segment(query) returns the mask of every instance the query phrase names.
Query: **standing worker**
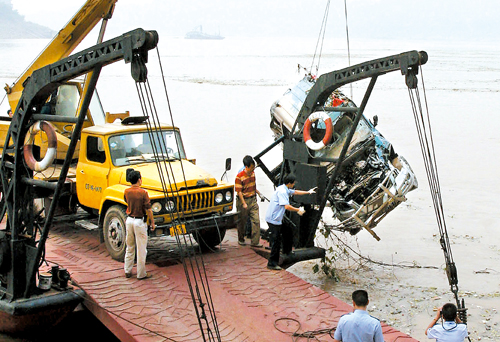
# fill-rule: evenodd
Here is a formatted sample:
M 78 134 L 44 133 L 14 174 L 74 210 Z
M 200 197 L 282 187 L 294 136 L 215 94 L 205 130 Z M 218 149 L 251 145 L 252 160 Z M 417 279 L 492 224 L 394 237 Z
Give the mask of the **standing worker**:
M 283 269 L 279 265 L 278 266 L 282 239 L 283 239 L 283 253 L 288 254 L 292 253 L 293 239 L 293 234 L 290 227 L 287 225 L 283 226 L 282 221 L 286 210 L 298 213 L 301 217 L 306 211 L 302 208 L 297 208 L 290 205 L 289 198 L 293 195 L 306 195 L 315 193 L 315 187 L 307 191 L 298 190 L 294 190 L 295 182 L 296 178 L 293 174 L 285 175 L 284 183 L 277 188 L 270 201 L 265 218 L 270 230 L 270 241 L 271 251 L 268 262 L 267 268 L 274 270 L 279 270 Z
M 152 275 L 146 272 L 145 264 L 147 252 L 148 233 L 147 228 L 147 224 L 145 218 L 147 214 L 153 231 L 155 230 L 155 225 L 149 197 L 147 191 L 141 188 L 142 182 L 142 178 L 140 172 L 132 169 L 128 169 L 126 179 L 133 185 L 124 191 L 124 198 L 128 206 L 126 212 L 128 216 L 126 220 L 126 250 L 124 267 L 125 275 L 129 279 L 132 275 L 132 270 L 137 248 L 137 280 L 151 278 Z
M 369 302 L 368 297 L 368 293 L 364 290 L 357 290 L 352 293 L 354 312 L 341 316 L 334 334 L 333 342 L 384 342 L 381 325 L 379 320 L 369 315 L 366 310 Z
M 437 342 L 463 342 L 468 335 L 467 326 L 462 322 L 457 314 L 457 307 L 451 303 L 446 303 L 443 307 L 438 309 L 436 316 L 426 329 L 425 333 L 429 339 L 436 339 Z M 441 317 L 445 321 L 440 324 L 436 324 Z
M 236 206 L 239 213 L 238 230 L 238 243 L 241 245 L 245 245 L 245 228 L 248 217 L 251 223 L 251 247 L 263 247 L 260 243 L 260 228 L 259 207 L 257 201 L 256 195 L 262 196 L 256 188 L 255 167 L 255 160 L 250 156 L 248 155 L 243 158 L 244 169 L 237 174 L 235 181 L 235 191 L 237 194 Z

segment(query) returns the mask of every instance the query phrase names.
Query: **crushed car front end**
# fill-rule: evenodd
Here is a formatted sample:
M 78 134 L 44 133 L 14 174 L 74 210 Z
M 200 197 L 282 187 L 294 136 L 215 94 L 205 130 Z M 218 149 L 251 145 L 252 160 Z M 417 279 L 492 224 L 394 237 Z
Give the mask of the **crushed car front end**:
M 363 115 L 359 121 L 347 148 L 342 166 L 329 193 L 323 193 L 322 196 L 328 196 L 328 201 L 332 208 L 335 221 L 335 228 L 355 234 L 363 228 L 372 229 L 392 210 L 405 200 L 407 193 L 417 188 L 418 184 L 416 177 L 408 162 L 396 153 L 391 143 L 375 128 L 376 124 L 369 120 Z M 314 113 L 331 120 L 332 137 L 328 144 L 316 149 L 307 148 L 308 159 L 317 161 L 319 165 L 326 167 L 327 176 L 332 175 L 337 166 L 336 162 L 340 156 L 355 120 L 357 105 L 337 89 L 330 94 L 319 112 Z M 298 84 L 287 90 L 281 98 L 271 106 L 271 128 L 277 139 L 284 136 L 304 135 L 304 127 L 294 125 L 310 89 L 314 86 L 316 80 L 307 74 Z M 309 133 L 315 145 L 325 136 L 327 128 L 324 119 L 313 123 Z M 308 183 L 299 178 L 297 183 Z

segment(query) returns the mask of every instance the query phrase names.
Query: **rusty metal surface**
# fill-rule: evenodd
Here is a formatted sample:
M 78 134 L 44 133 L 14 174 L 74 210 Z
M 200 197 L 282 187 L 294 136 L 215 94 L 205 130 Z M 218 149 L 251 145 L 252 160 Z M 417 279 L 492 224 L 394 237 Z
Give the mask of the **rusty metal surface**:
M 151 279 L 139 280 L 135 279 L 135 267 L 133 278 L 125 278 L 122 263 L 113 260 L 99 241 L 97 232 L 76 228 L 69 224 L 58 224 L 52 231 L 47 246 L 47 260 L 51 263 L 56 263 L 68 269 L 72 278 L 86 293 L 87 297 L 84 303 L 121 341 L 203 341 L 176 244 L 172 238 L 155 239 L 148 244 L 147 270 L 154 275 Z M 294 332 L 298 327 L 296 322 L 300 322 L 300 332 L 331 328 L 335 327 L 341 315 L 352 310 L 351 306 L 286 271 L 271 271 L 266 268 L 267 261 L 248 246 L 238 246 L 235 230 L 229 230 L 223 243 L 218 251 L 202 254 L 216 313 L 216 317 L 222 341 L 292 341 L 291 335 L 279 331 L 274 324 L 283 331 Z M 416 340 L 382 323 L 385 341 L 407 341 L 412 342 Z M 318 339 L 324 341 L 332 341 L 330 335 L 324 335 Z M 296 320 L 279 320 L 283 318 L 290 318 Z

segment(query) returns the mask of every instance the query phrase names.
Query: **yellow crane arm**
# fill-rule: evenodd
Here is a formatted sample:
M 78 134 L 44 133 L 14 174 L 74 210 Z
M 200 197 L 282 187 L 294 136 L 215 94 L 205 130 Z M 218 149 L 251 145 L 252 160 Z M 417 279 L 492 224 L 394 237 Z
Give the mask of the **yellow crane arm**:
M 6 85 L 4 89 L 6 90 L 10 106 L 14 112 L 22 94 L 23 88 L 23 84 L 33 71 L 58 61 L 70 55 L 73 51 L 94 27 L 98 24 L 101 19 L 108 19 L 111 17 L 115 4 L 119 0 L 87 0 L 77 13 L 73 17 L 58 33 L 49 44 L 18 79 L 12 86 Z

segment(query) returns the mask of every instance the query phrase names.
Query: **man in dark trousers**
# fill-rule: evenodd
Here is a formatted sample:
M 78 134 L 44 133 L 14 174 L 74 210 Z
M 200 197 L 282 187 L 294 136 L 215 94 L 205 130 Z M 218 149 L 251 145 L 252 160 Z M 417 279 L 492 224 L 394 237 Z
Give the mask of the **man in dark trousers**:
M 281 270 L 281 266 L 278 266 L 282 239 L 283 237 L 283 253 L 288 254 L 292 252 L 293 240 L 293 235 L 290 229 L 284 229 L 282 222 L 286 210 L 298 213 L 301 217 L 306 211 L 302 208 L 297 208 L 291 205 L 290 206 L 289 198 L 294 195 L 306 195 L 315 193 L 315 188 L 305 191 L 293 189 L 295 185 L 296 178 L 293 174 L 285 175 L 284 183 L 277 188 L 270 200 L 270 203 L 267 210 L 265 218 L 270 231 L 270 240 L 271 252 L 268 261 L 267 268 L 274 270 Z
M 245 245 L 245 229 L 247 222 L 248 217 L 251 223 L 251 246 L 256 247 L 263 247 L 260 243 L 260 225 L 259 208 L 256 196 L 260 194 L 256 187 L 255 168 L 255 160 L 250 156 L 248 155 L 243 158 L 244 169 L 238 173 L 235 179 L 235 191 L 237 195 L 236 200 L 237 211 L 239 212 L 238 231 L 238 243 L 241 245 Z
M 366 310 L 369 302 L 367 292 L 363 290 L 357 290 L 352 293 L 354 312 L 342 316 L 339 321 L 335 332 L 333 342 L 384 342 L 381 325 L 379 320 L 369 315 Z
M 124 191 L 124 197 L 128 206 L 126 212 L 128 216 L 126 220 L 126 250 L 124 268 L 125 274 L 128 279 L 132 276 L 132 271 L 137 248 L 137 279 L 146 279 L 151 277 L 152 275 L 146 272 L 145 264 L 146 260 L 148 236 L 147 225 L 145 218 L 147 216 L 151 224 L 151 229 L 155 230 L 155 225 L 149 197 L 147 191 L 141 188 L 142 182 L 142 178 L 140 172 L 132 169 L 127 169 L 127 180 L 133 185 Z

